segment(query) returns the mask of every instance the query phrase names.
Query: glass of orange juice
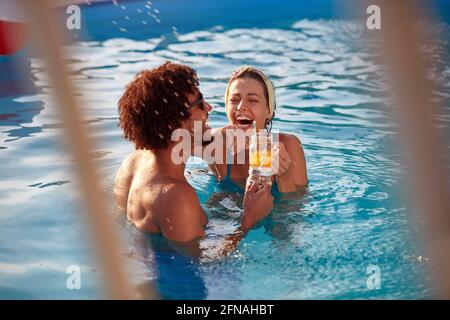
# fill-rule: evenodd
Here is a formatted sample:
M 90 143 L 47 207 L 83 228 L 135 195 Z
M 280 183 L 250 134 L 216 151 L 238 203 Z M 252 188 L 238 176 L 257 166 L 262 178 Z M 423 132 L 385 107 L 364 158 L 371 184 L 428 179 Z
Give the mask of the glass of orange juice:
M 269 176 L 273 175 L 272 167 L 272 147 L 273 143 L 272 138 L 272 134 L 263 129 L 252 135 L 250 139 L 250 145 L 249 149 L 250 153 L 250 170 L 262 176 Z

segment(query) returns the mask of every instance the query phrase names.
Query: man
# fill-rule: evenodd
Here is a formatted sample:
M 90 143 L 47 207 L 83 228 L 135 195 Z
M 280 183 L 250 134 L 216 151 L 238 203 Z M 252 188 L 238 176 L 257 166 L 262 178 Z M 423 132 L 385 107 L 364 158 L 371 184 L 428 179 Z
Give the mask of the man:
M 116 176 L 114 190 L 117 206 L 126 212 L 128 219 L 140 230 L 152 233 L 159 233 L 170 240 L 177 242 L 188 242 L 205 236 L 204 228 L 207 223 L 207 217 L 200 205 L 197 195 L 184 176 L 185 162 L 179 163 L 173 161 L 173 149 L 179 144 L 187 141 L 171 141 L 172 132 L 178 129 L 185 129 L 190 133 L 188 137 L 191 141 L 191 154 L 194 149 L 207 143 L 202 140 L 194 139 L 194 122 L 201 122 L 203 130 L 210 129 L 206 123 L 211 106 L 205 102 L 198 88 L 199 82 L 195 71 L 188 66 L 167 62 L 157 68 L 141 72 L 127 87 L 119 102 L 119 125 L 123 129 L 125 138 L 133 142 L 136 148 L 123 162 Z M 273 203 L 269 184 L 260 188 L 253 183 L 246 191 L 240 229 L 245 232 L 270 213 Z M 183 155 L 186 159 L 190 155 Z

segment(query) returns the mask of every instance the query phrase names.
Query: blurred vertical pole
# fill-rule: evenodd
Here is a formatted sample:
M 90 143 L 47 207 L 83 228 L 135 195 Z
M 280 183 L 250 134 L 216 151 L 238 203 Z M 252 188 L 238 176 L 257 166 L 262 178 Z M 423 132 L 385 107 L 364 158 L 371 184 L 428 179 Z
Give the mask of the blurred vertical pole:
M 450 213 L 449 192 L 446 180 L 447 175 L 445 162 L 447 147 L 434 124 L 439 106 L 431 100 L 434 84 L 426 76 L 429 63 L 421 50 L 424 43 L 423 38 L 424 30 L 420 30 L 419 22 L 426 18 L 431 20 L 432 17 L 425 17 L 419 6 L 418 0 L 381 0 L 369 1 L 365 0 L 366 7 L 371 4 L 379 5 L 381 12 L 381 30 L 374 30 L 369 32 L 380 32 L 382 37 L 383 53 L 383 59 L 388 69 L 395 101 L 395 110 L 401 130 L 402 139 L 406 144 L 407 155 L 410 161 L 411 168 L 409 172 L 412 183 L 411 188 L 414 204 L 418 209 L 420 220 L 424 222 L 424 239 L 430 257 L 433 276 L 440 298 L 450 298 Z
M 116 236 L 112 219 L 107 210 L 106 202 L 101 193 L 101 184 L 93 162 L 90 156 L 92 148 L 85 130 L 81 123 L 81 116 L 79 112 L 79 106 L 75 98 L 72 86 L 67 76 L 67 71 L 62 57 L 60 53 L 62 40 L 62 31 L 66 24 L 57 25 L 51 11 L 49 1 L 45 0 L 38 1 L 20 0 L 20 5 L 29 16 L 36 45 L 45 61 L 48 69 L 49 79 L 53 88 L 57 103 L 60 108 L 65 128 L 66 137 L 77 167 L 78 175 L 87 210 L 86 220 L 96 247 L 96 253 L 101 271 L 104 278 L 104 287 L 107 297 L 114 299 L 129 299 L 134 297 L 132 289 L 125 271 L 125 267 L 120 254 L 118 238 Z

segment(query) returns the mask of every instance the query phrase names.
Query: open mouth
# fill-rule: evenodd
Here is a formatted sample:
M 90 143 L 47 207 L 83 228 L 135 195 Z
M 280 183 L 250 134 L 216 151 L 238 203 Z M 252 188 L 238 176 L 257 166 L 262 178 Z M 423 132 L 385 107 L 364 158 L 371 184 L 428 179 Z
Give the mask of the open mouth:
M 252 124 L 253 120 L 252 118 L 244 116 L 238 116 L 236 119 L 236 123 L 238 126 L 239 127 L 248 127 Z

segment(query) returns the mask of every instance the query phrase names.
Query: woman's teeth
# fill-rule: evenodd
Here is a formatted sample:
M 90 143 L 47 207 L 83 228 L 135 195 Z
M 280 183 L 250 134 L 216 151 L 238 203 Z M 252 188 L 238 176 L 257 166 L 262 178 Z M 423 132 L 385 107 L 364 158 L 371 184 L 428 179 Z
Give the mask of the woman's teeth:
M 240 117 L 236 119 L 237 124 L 240 125 L 245 126 L 252 125 L 250 124 L 254 121 L 250 118 L 244 117 Z

